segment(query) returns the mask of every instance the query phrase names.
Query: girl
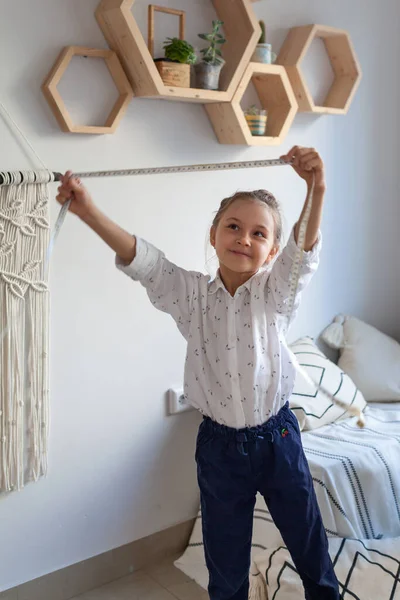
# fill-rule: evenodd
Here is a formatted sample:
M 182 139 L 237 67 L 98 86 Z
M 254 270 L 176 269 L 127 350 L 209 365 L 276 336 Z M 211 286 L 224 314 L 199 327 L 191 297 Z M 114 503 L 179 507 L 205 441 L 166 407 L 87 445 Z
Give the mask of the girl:
M 272 266 L 280 248 L 282 226 L 277 200 L 267 191 L 238 192 L 222 201 L 210 231 L 210 240 L 219 260 L 219 270 L 214 280 L 200 273 L 187 271 L 169 262 L 161 251 L 142 239 L 130 235 L 101 213 L 80 181 L 67 172 L 62 181 L 57 199 L 61 204 L 72 198 L 70 208 L 116 252 L 118 268 L 146 288 L 150 299 L 157 309 L 170 313 L 187 342 L 184 389 L 187 400 L 204 415 L 197 439 L 196 455 L 201 502 L 205 556 L 209 572 L 209 594 L 211 600 L 247 600 L 248 594 L 253 512 L 257 492 L 261 493 L 292 557 L 304 585 L 306 600 L 335 600 L 339 598 L 338 585 L 328 552 L 328 546 L 296 418 L 289 408 L 288 402 L 294 385 L 295 371 L 285 339 L 290 319 L 288 302 L 289 276 L 296 251 L 299 223 L 294 227 L 288 243 Z M 291 163 L 297 174 L 310 186 L 314 177 L 314 197 L 307 233 L 296 302 L 317 267 L 321 243 L 319 229 L 326 186 L 323 161 L 314 149 L 295 147 L 282 159 Z

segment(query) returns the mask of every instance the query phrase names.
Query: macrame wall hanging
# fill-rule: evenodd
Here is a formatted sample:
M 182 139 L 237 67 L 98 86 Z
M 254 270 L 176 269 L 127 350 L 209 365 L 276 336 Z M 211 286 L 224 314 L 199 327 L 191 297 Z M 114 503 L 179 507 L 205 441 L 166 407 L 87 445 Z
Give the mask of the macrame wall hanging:
M 49 179 L 49 174 L 44 172 L 43 182 L 33 182 L 39 173 L 22 172 L 23 185 L 11 180 L 9 185 L 0 185 L 0 442 L 0 491 L 20 490 L 26 481 L 36 480 L 47 471 L 47 446 L 49 405 L 48 336 L 49 303 L 46 267 L 46 254 L 49 242 L 49 195 L 46 183 Z
M 20 490 L 27 481 L 36 481 L 47 472 L 47 455 L 49 420 L 49 326 L 48 257 L 50 231 L 49 220 L 49 196 L 48 183 L 55 179 L 0 100 L 0 114 L 28 157 L 41 165 L 42 171 L 22 171 L 11 173 L 0 173 L 0 493 Z

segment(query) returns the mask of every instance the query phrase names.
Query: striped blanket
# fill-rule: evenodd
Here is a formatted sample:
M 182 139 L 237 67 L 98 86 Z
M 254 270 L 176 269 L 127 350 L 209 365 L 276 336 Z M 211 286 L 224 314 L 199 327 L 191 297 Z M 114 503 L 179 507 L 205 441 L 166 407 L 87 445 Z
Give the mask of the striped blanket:
M 331 555 L 335 557 L 342 542 L 346 537 L 345 552 L 341 552 L 335 568 L 339 580 L 344 587 L 350 570 L 354 579 L 359 582 L 348 597 L 376 600 L 378 596 L 371 596 L 377 577 L 382 579 L 382 590 L 391 588 L 385 578 L 393 576 L 395 582 L 399 581 L 397 592 L 380 592 L 378 600 L 400 600 L 400 581 L 395 566 L 400 564 L 400 409 L 398 403 L 387 410 L 369 405 L 365 412 L 366 424 L 364 429 L 358 428 L 353 418 L 302 433 L 303 446 L 308 460 L 323 520 L 330 542 Z M 296 600 L 303 598 L 304 594 L 294 567 L 285 571 L 291 575 L 294 593 L 279 596 L 277 578 L 270 577 L 266 583 L 266 563 L 273 552 L 274 573 L 279 574 L 285 564 L 292 564 L 279 532 L 275 526 L 262 498 L 258 496 L 254 515 L 253 528 L 251 582 L 252 598 Z M 202 587 L 207 588 L 208 577 L 203 550 L 200 515 L 199 513 L 188 547 L 182 557 L 175 562 L 176 566 L 198 582 Z M 364 554 L 373 552 L 376 559 L 382 547 L 382 554 L 388 554 L 389 568 L 384 565 L 366 571 L 360 578 L 357 571 L 374 561 L 370 554 L 360 562 L 360 546 L 365 544 Z

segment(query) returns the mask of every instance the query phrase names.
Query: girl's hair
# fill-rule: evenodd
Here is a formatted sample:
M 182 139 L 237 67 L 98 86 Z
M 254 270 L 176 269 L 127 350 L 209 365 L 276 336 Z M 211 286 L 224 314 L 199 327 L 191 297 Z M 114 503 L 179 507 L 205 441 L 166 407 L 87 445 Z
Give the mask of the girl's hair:
M 228 209 L 231 204 L 237 200 L 241 200 L 258 201 L 267 205 L 271 211 L 273 216 L 275 227 L 275 244 L 279 247 L 282 236 L 282 220 L 279 205 L 275 197 L 271 193 L 266 190 L 260 189 L 262 190 L 246 191 L 240 191 L 222 200 L 219 208 L 213 220 L 212 226 L 216 228 L 217 227 L 224 212 Z

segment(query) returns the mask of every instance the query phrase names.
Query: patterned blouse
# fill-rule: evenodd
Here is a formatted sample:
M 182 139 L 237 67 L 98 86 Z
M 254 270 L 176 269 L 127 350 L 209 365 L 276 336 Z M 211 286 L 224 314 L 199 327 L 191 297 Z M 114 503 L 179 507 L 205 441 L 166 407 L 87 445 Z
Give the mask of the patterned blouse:
M 289 277 L 297 249 L 293 230 L 288 243 L 271 267 L 260 270 L 237 289 L 233 297 L 228 293 L 219 275 L 210 282 L 210 277 L 199 272 L 188 271 L 168 261 L 162 252 L 143 239 L 137 238 L 136 255 L 132 263 L 126 267 L 117 257 L 116 263 L 118 268 L 146 288 L 149 298 L 156 308 L 171 315 L 187 342 L 184 382 L 185 399 L 203 414 L 220 423 L 238 429 L 262 424 L 278 412 L 289 398 L 294 386 L 295 370 L 285 338 L 289 323 L 288 305 Z M 311 251 L 304 252 L 300 272 L 300 278 L 292 318 L 298 307 L 301 293 L 318 267 L 321 239 L 321 234 Z

